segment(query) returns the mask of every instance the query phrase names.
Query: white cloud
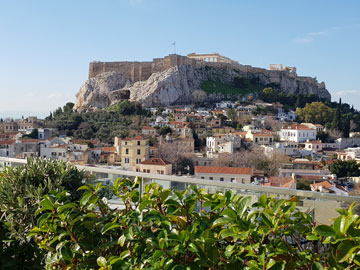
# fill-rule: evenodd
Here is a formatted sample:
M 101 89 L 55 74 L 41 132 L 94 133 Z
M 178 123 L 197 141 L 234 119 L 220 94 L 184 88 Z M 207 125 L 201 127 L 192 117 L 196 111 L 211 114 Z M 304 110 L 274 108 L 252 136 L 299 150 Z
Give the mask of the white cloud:
M 360 24 L 358 23 L 354 24 L 353 24 L 341 26 L 334 26 L 327 29 L 323 31 L 313 32 L 311 32 L 300 35 L 294 39 L 293 38 L 293 42 L 300 44 L 312 43 L 314 41 L 319 38 L 333 34 L 335 34 L 337 32 L 345 30 L 354 29 L 360 28 Z
M 360 91 L 358 90 L 340 90 L 342 91 L 338 91 L 334 93 L 335 96 L 339 96 L 341 97 L 351 95 L 360 95 Z
M 328 31 L 322 31 L 318 32 L 313 32 L 307 33 L 301 36 L 294 39 L 294 42 L 297 43 L 310 43 L 314 41 L 316 39 L 322 36 L 327 36 L 329 34 Z

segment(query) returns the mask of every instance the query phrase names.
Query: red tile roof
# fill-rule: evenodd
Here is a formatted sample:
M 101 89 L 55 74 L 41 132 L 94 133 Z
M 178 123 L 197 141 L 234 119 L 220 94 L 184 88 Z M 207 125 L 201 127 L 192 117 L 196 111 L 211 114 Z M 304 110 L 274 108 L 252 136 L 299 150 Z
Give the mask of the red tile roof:
M 305 125 L 299 124 L 292 124 L 292 125 L 285 128 L 285 129 L 298 130 L 315 130 L 312 128 L 310 128 Z
M 247 168 L 229 167 L 224 167 L 206 166 L 195 166 L 195 173 L 204 173 L 223 174 L 237 174 L 250 175 L 252 174 L 252 170 L 251 168 Z
M 290 188 L 295 182 L 295 180 L 291 177 L 276 177 L 273 176 L 269 177 L 269 183 L 267 183 L 264 185 L 268 184 L 268 186 L 274 186 L 279 187 Z
M 147 160 L 141 162 L 140 164 L 147 165 L 154 165 L 158 166 L 161 165 L 163 166 L 171 164 L 170 162 L 166 161 L 161 158 L 151 158 Z
M 122 139 L 122 141 L 126 141 L 137 140 L 146 140 L 145 136 L 141 135 L 137 135 L 139 136 L 131 137 L 129 139 L 129 137 Z
M 116 147 L 102 147 L 102 151 L 107 152 L 116 152 Z
M 5 141 L 0 141 L 0 145 L 10 145 L 15 143 L 17 141 L 15 140 L 7 140 Z

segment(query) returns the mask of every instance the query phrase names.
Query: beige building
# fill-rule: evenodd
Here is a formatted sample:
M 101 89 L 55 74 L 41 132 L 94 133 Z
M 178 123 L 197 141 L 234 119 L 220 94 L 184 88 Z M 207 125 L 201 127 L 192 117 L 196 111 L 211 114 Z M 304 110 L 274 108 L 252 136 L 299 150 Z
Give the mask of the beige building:
M 6 132 L 4 133 L 14 132 L 18 131 L 18 123 L 14 121 L 2 121 L 4 122 L 0 122 L 0 132 Z
M 147 173 L 155 174 L 170 175 L 172 174 L 172 164 L 169 162 L 165 161 L 161 158 L 151 158 L 149 159 L 141 162 L 139 168 L 135 170 L 137 171 Z
M 248 131 L 245 137 L 251 140 L 253 144 L 260 145 L 272 145 L 274 141 L 274 136 L 272 133 L 264 132 L 256 132 L 252 133 L 251 131 Z
M 144 135 L 153 136 L 157 135 L 157 130 L 155 128 L 148 126 L 144 126 L 142 129 L 142 134 Z
M 131 168 L 134 172 L 135 171 L 140 168 L 140 163 L 145 160 L 149 159 L 149 150 L 148 139 L 140 135 L 135 137 L 122 139 L 121 142 L 120 152 L 121 160 L 121 165 L 125 167 Z
M 195 166 L 195 176 L 202 179 L 207 180 L 211 180 L 229 182 L 234 182 L 246 184 L 250 184 L 251 183 L 251 179 L 253 172 L 251 168 L 226 167 L 204 166 Z

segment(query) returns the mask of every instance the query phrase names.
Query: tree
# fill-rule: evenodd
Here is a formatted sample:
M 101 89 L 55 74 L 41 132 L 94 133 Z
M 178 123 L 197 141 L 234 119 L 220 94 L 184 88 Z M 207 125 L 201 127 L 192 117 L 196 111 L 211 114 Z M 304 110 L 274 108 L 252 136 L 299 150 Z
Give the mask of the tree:
M 331 125 L 333 129 L 341 130 L 341 124 L 340 126 L 341 120 L 341 114 L 339 108 L 336 108 L 335 111 L 332 123 Z
M 331 164 L 329 168 L 329 169 L 332 173 L 337 175 L 338 178 L 346 177 L 359 176 L 360 176 L 360 164 L 359 164 L 354 160 L 338 160 Z
M 38 139 L 38 129 L 33 129 L 30 134 L 26 135 L 21 136 L 24 138 L 27 138 Z
M 67 114 L 72 113 L 73 111 L 74 103 L 70 102 L 66 103 L 63 107 L 63 112 Z
M 274 102 L 276 99 L 277 95 L 275 91 L 270 87 L 266 87 L 268 88 L 264 88 L 262 92 L 262 97 L 264 101 L 269 102 Z
M 163 136 L 164 136 L 170 133 L 170 134 L 172 133 L 172 129 L 168 126 L 163 126 L 165 127 L 161 127 L 159 130 L 159 134 Z
M 227 111 L 227 115 L 228 119 L 229 119 L 233 122 L 235 122 L 237 117 L 237 113 L 235 109 L 233 108 L 229 108 Z
M 69 201 L 79 199 L 82 194 L 76 191 L 83 184 L 86 179 L 84 172 L 79 171 L 72 165 L 64 162 L 60 162 L 53 160 L 28 159 L 28 165 L 10 168 L 10 167 L 5 168 L 4 172 L 0 174 L 0 208 L 2 215 L 2 224 L 0 224 L 7 233 L 3 236 L 12 244 L 3 246 L 3 253 L 7 254 L 9 249 L 14 253 L 7 257 L 0 256 L 2 265 L 8 265 L 8 269 L 42 269 L 41 264 L 44 255 L 34 241 L 27 241 L 27 236 L 31 229 L 37 225 L 35 217 L 37 208 L 39 207 L 43 196 L 47 194 L 51 191 L 62 191 L 66 190 L 69 194 Z
M 323 103 L 321 102 L 312 102 L 311 104 L 307 103 L 304 108 L 297 108 L 296 110 L 296 114 L 302 122 L 307 122 L 316 124 L 320 124 L 324 125 L 331 122 L 334 116 L 334 110 Z

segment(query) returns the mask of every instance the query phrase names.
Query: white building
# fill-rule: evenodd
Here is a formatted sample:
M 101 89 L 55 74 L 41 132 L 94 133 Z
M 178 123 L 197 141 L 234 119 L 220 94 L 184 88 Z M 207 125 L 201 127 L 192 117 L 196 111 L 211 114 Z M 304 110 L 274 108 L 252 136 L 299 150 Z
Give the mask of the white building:
M 287 112 L 282 108 L 278 108 L 277 118 L 281 121 L 294 121 L 296 117 L 296 115 L 294 111 L 287 111 Z
M 207 180 L 211 180 L 229 182 L 234 182 L 246 184 L 250 184 L 251 182 L 252 173 L 253 173 L 251 168 L 226 167 L 204 166 L 195 166 L 195 176 L 202 179 Z
M 241 148 L 241 137 L 236 135 L 230 134 L 223 134 L 225 135 L 221 135 L 209 137 L 206 138 L 207 152 L 208 156 L 209 155 L 216 153 L 228 153 L 232 154 L 233 153 L 237 150 Z
M 280 141 L 284 141 L 297 142 L 299 143 L 304 142 L 308 140 L 316 140 L 317 130 L 312 128 L 310 128 L 304 125 L 296 124 L 294 124 L 286 128 L 281 129 L 279 132 Z
M 267 146 L 263 145 L 262 147 L 264 147 L 264 152 L 267 157 L 272 157 L 275 151 L 276 152 L 281 152 L 289 156 L 295 156 L 293 157 L 300 156 L 299 147 L 298 143 L 296 142 L 276 142 L 271 146 Z

